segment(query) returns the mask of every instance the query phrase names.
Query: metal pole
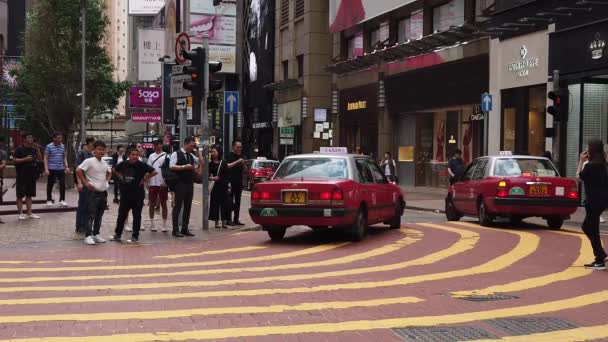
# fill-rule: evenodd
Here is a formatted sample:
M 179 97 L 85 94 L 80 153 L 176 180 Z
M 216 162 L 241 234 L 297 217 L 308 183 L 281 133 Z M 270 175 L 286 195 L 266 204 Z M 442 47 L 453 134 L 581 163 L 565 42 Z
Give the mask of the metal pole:
M 86 58 L 86 0 L 81 0 L 81 15 L 82 29 L 81 36 L 82 52 L 82 60 L 81 62 L 82 66 L 81 77 L 82 81 L 81 100 L 81 109 L 80 132 L 80 140 L 81 144 L 85 144 L 86 120 Z
M 200 110 L 201 120 L 201 138 L 203 153 L 202 153 L 204 160 L 208 160 L 209 146 L 209 119 L 207 107 L 207 99 L 209 95 L 209 62 L 208 58 L 209 46 L 209 39 L 206 35 L 203 39 L 204 54 L 204 68 L 203 66 L 204 74 L 204 92 L 203 97 L 200 103 L 201 111 Z M 203 180 L 202 192 L 203 212 L 202 211 L 203 219 L 203 230 L 209 230 L 209 222 L 208 218 L 209 208 L 209 170 L 208 165 L 204 165 L 202 178 Z

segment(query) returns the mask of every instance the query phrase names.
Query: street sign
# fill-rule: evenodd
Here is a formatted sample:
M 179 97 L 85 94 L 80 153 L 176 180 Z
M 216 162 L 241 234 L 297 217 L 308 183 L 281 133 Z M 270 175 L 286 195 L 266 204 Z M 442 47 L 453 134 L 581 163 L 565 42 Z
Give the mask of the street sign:
M 293 145 L 293 139 L 291 138 L 280 138 L 280 144 L 283 145 Z
M 481 99 L 481 104 L 482 110 L 483 112 L 487 112 L 492 111 L 492 95 L 491 95 L 487 93 L 483 93 Z
M 224 113 L 237 113 L 239 109 L 239 92 L 237 91 L 225 91 L 224 94 Z
M 178 98 L 176 101 L 176 109 L 181 110 L 182 110 L 186 109 L 187 105 L 186 102 L 186 98 Z
M 175 49 L 176 61 L 180 64 L 184 64 L 186 61 L 186 59 L 182 57 L 182 51 L 188 51 L 191 49 L 190 38 L 187 33 L 183 32 L 178 35 L 178 36 L 175 43 Z
M 294 127 L 284 127 L 280 128 L 280 138 L 289 138 L 293 139 L 294 137 L 295 131 Z
M 183 66 L 181 65 L 173 65 L 171 68 L 171 73 L 173 76 L 183 74 Z
M 191 80 L 191 75 L 173 75 L 171 79 L 170 98 L 183 98 L 191 96 L 191 92 L 183 88 L 183 83 Z

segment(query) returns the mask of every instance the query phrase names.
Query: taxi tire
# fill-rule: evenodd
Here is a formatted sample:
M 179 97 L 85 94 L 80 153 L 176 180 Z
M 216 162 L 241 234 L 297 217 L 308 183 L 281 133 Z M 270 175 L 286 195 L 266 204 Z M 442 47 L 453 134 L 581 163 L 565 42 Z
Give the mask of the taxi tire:
M 281 241 L 284 237 L 286 233 L 286 228 L 269 228 L 267 231 L 269 236 L 272 241 Z
M 480 225 L 487 227 L 492 225 L 493 219 L 489 215 L 487 211 L 485 203 L 483 199 L 481 199 L 479 204 L 478 207 L 478 218 Z
M 552 218 L 547 218 L 546 221 L 548 226 L 550 230 L 560 230 L 564 222 L 564 219 L 559 217 L 554 217 Z
M 367 230 L 367 216 L 365 211 L 362 207 L 358 212 L 355 221 L 352 226 L 351 231 L 352 239 L 357 242 L 363 240 L 366 234 Z
M 446 199 L 446 203 L 445 212 L 447 221 L 459 221 L 463 216 L 462 214 L 458 212 L 454 206 L 453 200 L 450 196 Z
M 395 216 L 389 221 L 389 225 L 390 229 L 400 229 L 401 227 L 401 218 L 404 208 L 403 209 L 404 205 L 402 201 L 396 209 Z

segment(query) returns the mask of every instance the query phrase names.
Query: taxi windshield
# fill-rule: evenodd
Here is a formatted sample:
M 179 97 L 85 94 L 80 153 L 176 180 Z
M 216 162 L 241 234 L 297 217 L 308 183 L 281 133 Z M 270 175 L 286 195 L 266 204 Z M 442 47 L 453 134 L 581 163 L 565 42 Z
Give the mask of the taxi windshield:
M 342 179 L 348 179 L 348 174 L 346 160 L 342 158 L 292 158 L 284 161 L 280 166 L 275 175 L 274 179 L 283 178 L 319 178 Z
M 494 176 L 507 177 L 518 177 L 522 176 L 537 177 L 553 177 L 557 176 L 557 172 L 549 160 L 541 159 L 525 159 L 497 159 L 495 165 Z
M 279 163 L 274 161 L 258 161 L 256 165 L 257 168 L 269 168 L 274 170 L 278 167 Z

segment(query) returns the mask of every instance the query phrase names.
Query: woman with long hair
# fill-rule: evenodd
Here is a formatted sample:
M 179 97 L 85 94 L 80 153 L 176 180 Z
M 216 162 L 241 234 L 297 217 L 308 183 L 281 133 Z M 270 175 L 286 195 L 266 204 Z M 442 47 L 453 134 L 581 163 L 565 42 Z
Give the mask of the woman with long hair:
M 230 217 L 230 209 L 226 207 L 228 193 L 229 171 L 227 163 L 222 158 L 221 153 L 217 147 L 212 147 L 210 151 L 211 155 L 211 160 L 209 164 L 209 179 L 213 184 L 210 196 L 210 203 L 209 220 L 215 221 L 215 228 L 227 228 L 227 221 Z M 220 227 L 220 218 L 222 223 Z
M 594 262 L 585 265 L 586 268 L 591 269 L 601 270 L 605 269 L 605 262 L 608 260 L 607 255 L 603 248 L 599 232 L 600 216 L 608 205 L 608 172 L 603 142 L 598 139 L 594 139 L 588 142 L 588 149 L 581 153 L 577 171 L 578 176 L 583 182 L 586 195 L 585 207 L 586 215 L 582 225 L 582 229 L 589 239 L 592 246 L 595 258 Z

